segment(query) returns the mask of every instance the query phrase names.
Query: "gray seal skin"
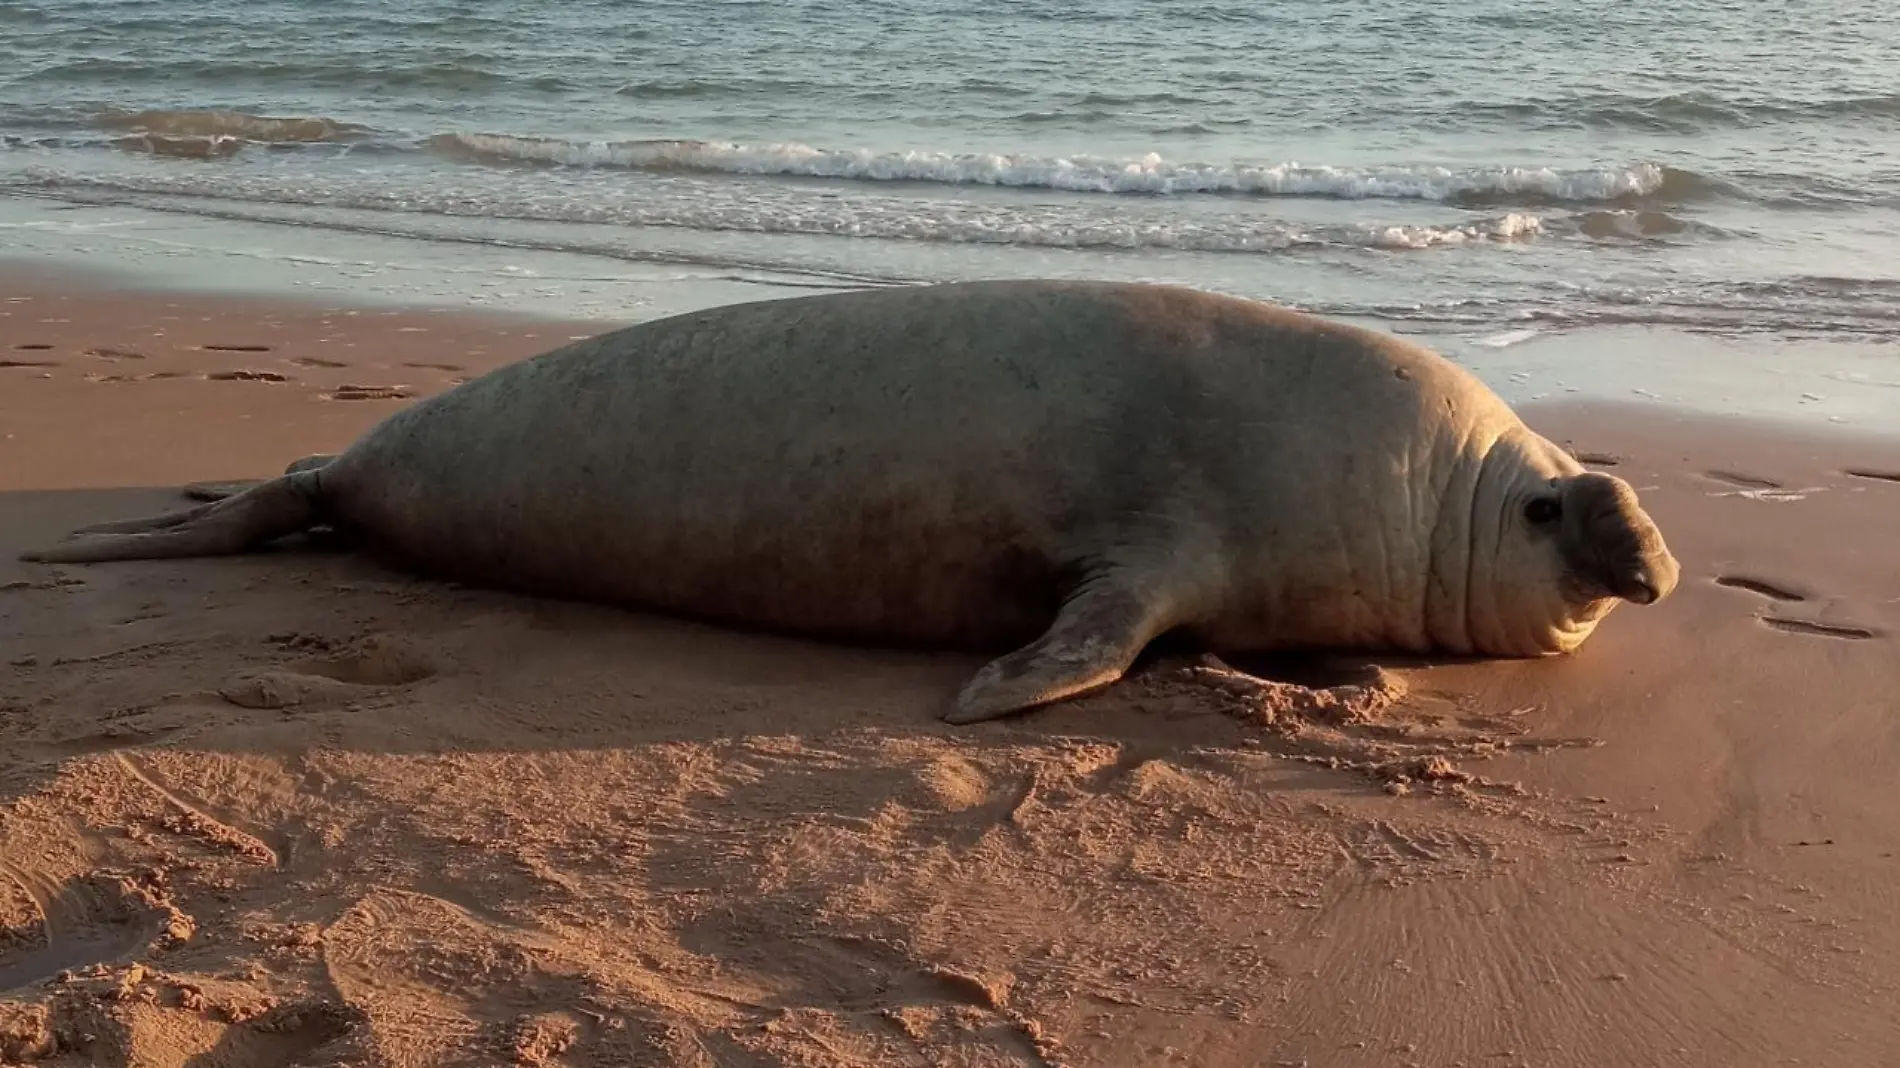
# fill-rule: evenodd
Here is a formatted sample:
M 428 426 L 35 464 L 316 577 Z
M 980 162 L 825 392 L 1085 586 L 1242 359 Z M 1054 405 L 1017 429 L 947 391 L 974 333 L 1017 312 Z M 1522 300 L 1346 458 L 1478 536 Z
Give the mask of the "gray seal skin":
M 1575 651 L 1619 600 L 1651 604 L 1674 589 L 1680 568 L 1625 481 L 1593 471 L 1527 427 L 1497 395 L 1453 362 L 1405 339 L 1252 301 L 1170 286 L 1060 281 L 988 281 L 850 292 L 722 306 L 625 327 L 499 369 L 395 413 L 335 457 L 312 457 L 249 489 L 198 488 L 211 503 L 170 515 L 87 527 L 25 560 L 81 562 L 239 553 L 321 524 L 387 560 L 425 574 L 533 594 L 614 603 L 786 633 L 1000 652 L 963 685 L 945 719 L 978 722 L 1088 692 L 1118 680 L 1152 638 L 1180 630 L 1225 653 L 1293 649 L 1527 657 Z

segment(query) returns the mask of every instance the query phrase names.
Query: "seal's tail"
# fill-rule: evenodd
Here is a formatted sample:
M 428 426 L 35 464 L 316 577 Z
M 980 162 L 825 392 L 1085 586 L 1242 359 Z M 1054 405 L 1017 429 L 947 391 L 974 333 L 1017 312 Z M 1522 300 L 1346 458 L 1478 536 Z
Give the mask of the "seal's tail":
M 85 563 L 124 560 L 230 555 L 248 551 L 278 538 L 302 531 L 320 522 L 318 471 L 303 470 L 258 484 L 223 500 L 167 515 L 99 524 L 74 531 L 58 544 L 22 554 L 21 560 L 49 563 Z

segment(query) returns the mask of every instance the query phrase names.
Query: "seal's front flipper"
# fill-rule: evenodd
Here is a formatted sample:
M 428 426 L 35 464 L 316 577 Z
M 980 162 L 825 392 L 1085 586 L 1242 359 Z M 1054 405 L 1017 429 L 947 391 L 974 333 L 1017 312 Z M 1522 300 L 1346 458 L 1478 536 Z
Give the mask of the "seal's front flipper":
M 1037 640 L 984 666 L 962 688 L 953 707 L 941 717 L 954 725 L 990 720 L 1099 689 L 1120 679 L 1148 643 L 1170 626 L 1171 603 L 1156 590 L 1126 581 L 1130 577 L 1109 572 L 1088 582 L 1065 601 L 1051 627 Z
M 48 563 L 82 563 L 139 559 L 154 559 L 237 554 L 319 523 L 316 473 L 304 472 L 267 481 L 225 500 L 168 515 L 96 525 L 73 532 L 61 544 L 21 554 L 21 560 Z

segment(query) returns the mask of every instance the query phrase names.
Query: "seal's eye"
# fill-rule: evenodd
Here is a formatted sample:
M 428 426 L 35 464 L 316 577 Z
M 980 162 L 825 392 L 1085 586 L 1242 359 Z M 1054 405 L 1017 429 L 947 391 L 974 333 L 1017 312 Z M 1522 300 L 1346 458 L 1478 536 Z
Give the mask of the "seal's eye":
M 1561 505 L 1556 497 L 1541 496 L 1529 500 L 1525 505 L 1524 514 L 1527 521 L 1534 525 L 1548 525 L 1561 517 Z

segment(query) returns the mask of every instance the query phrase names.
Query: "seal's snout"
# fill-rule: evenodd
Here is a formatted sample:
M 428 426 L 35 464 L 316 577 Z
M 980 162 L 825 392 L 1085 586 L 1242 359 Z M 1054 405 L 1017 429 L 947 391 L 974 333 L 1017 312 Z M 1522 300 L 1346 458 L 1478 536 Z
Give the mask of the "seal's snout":
M 1574 477 L 1566 490 L 1565 556 L 1579 579 L 1607 594 L 1641 605 L 1656 604 L 1670 595 L 1679 581 L 1680 564 L 1668 549 L 1658 528 L 1639 504 L 1634 489 L 1619 478 L 1595 471 Z

